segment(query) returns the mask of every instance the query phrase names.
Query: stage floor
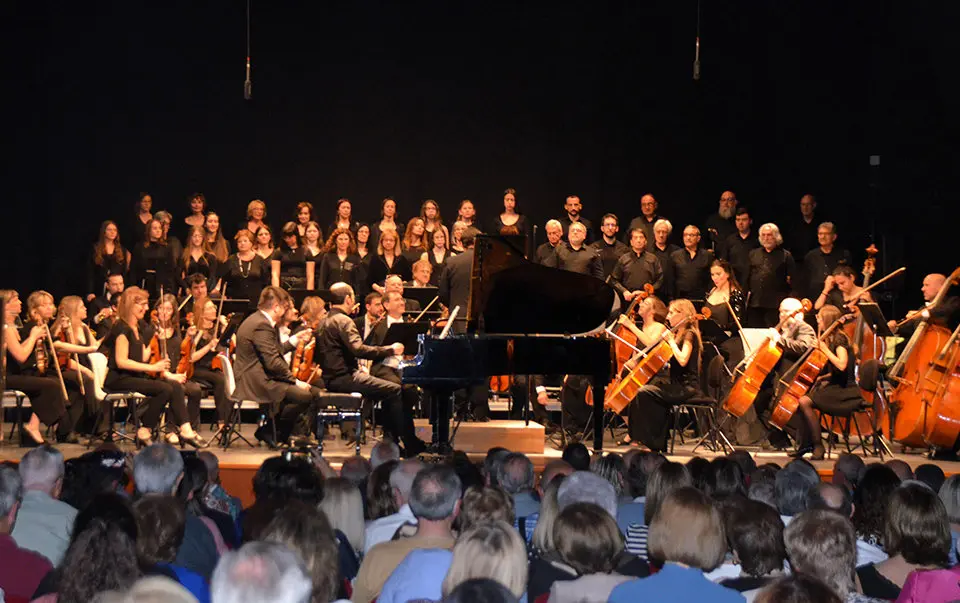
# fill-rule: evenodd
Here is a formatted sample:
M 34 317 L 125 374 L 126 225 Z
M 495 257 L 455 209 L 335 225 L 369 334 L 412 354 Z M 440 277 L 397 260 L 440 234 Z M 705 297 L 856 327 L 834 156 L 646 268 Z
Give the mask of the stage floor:
M 259 465 L 266 459 L 278 453 L 263 447 L 252 448 L 239 441 L 227 450 L 212 447 L 207 449 L 217 455 L 220 461 L 221 479 L 227 490 L 248 504 L 253 502 L 252 479 Z M 355 449 L 339 438 L 325 440 L 323 454 L 335 469 L 339 467 L 343 459 L 355 454 Z M 754 457 L 758 464 L 773 462 L 782 466 L 791 460 L 786 452 L 764 451 L 757 447 L 745 447 Z M 561 457 L 562 451 L 548 439 L 541 454 L 528 454 L 538 472 L 550 461 Z M 28 450 L 6 440 L 0 446 L 0 461 L 18 461 Z M 925 454 L 915 453 L 903 454 L 899 445 L 893 445 L 894 458 L 904 460 L 912 467 L 931 462 Z M 694 456 L 693 443 L 689 440 L 683 444 L 678 443 L 674 454 L 667 455 L 672 461 L 685 462 Z M 846 450 L 841 445 L 834 455 L 834 459 L 812 461 L 823 478 L 831 477 L 836 454 Z M 87 448 L 80 445 L 57 445 L 68 459 L 87 453 Z M 631 447 L 616 446 L 607 430 L 603 448 L 605 452 L 627 452 Z M 938 461 L 934 464 L 939 465 L 948 476 L 960 472 L 960 462 Z M 253 442 L 254 426 L 245 423 L 241 432 Z M 708 459 L 719 455 L 701 447 L 694 454 Z M 368 456 L 375 441 L 368 437 L 368 443 L 361 447 L 361 455 Z M 468 453 L 473 461 L 482 461 L 484 452 Z M 135 454 L 135 447 L 125 443 L 121 448 Z M 865 459 L 866 463 L 877 462 L 878 458 L 874 456 Z M 210 434 L 206 429 L 201 433 L 209 439 Z M 592 439 L 587 444 L 592 450 Z M 885 461 L 891 458 L 884 454 Z

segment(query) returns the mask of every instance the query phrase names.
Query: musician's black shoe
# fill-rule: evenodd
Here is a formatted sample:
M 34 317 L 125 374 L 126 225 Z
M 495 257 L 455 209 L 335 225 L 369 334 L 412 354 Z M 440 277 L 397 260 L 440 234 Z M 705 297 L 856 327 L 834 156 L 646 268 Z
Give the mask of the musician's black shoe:
M 812 457 L 811 455 L 811 460 L 823 460 L 825 456 L 825 448 L 821 445 L 816 445 L 813 450 Z
M 421 454 L 427 450 L 428 446 L 423 441 L 418 438 L 414 438 L 412 442 L 404 442 L 404 447 L 402 453 L 403 458 L 413 458 Z
M 80 444 L 80 439 L 77 433 L 71 432 L 65 435 L 57 434 L 57 442 L 63 444 Z
M 809 453 L 814 452 L 814 446 L 811 444 L 807 444 L 798 448 L 796 451 L 788 453 L 788 456 L 794 458 L 798 459 Z
M 258 442 L 262 443 L 272 450 L 274 450 L 278 447 L 273 438 L 272 431 L 267 425 L 259 427 L 255 432 L 254 436 Z

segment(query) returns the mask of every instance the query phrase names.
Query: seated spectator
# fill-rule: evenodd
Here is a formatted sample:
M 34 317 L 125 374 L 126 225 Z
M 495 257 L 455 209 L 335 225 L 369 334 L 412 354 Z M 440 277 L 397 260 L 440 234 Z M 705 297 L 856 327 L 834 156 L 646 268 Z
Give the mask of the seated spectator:
M 462 451 L 454 451 L 451 461 L 455 472 L 460 479 L 464 491 L 469 488 L 475 486 L 479 487 L 483 486 L 487 483 L 482 471 L 471 461 L 466 453 Z
M 365 516 L 369 523 L 373 521 L 396 513 L 399 509 L 390 484 L 390 476 L 394 469 L 399 465 L 399 461 L 393 460 L 382 464 L 373 470 L 367 484 Z
M 21 478 L 17 470 L 7 466 L 0 466 L 0 560 L 0 589 L 8 599 L 16 597 L 28 601 L 33 595 L 41 581 L 53 569 L 50 561 L 38 553 L 19 547 L 10 534 L 15 523 L 23 493 Z
M 832 482 L 835 484 L 845 486 L 852 495 L 865 468 L 865 464 L 859 455 L 847 453 L 841 453 L 836 462 L 835 461 Z
M 367 526 L 365 540 L 365 554 L 377 544 L 390 541 L 398 530 L 406 524 L 417 524 L 417 519 L 409 504 L 411 489 L 416 476 L 423 468 L 423 463 L 416 458 L 401 461 L 390 474 L 389 481 L 394 501 L 398 509 L 396 513 L 371 521 Z
M 704 492 L 714 500 L 720 501 L 733 496 L 747 497 L 747 489 L 743 472 L 739 464 L 726 457 L 717 457 L 710 462 L 710 466 L 707 476 L 706 488 Z
M 709 472 L 710 472 L 710 461 L 702 457 L 693 457 L 685 464 L 693 481 L 693 486 L 702 492 L 706 491 Z
M 847 488 L 833 483 L 821 482 L 808 491 L 806 507 L 809 510 L 832 510 L 847 518 L 852 518 L 853 510 L 852 498 Z
M 920 571 L 910 573 L 895 603 L 951 603 L 960 600 L 960 567 L 952 567 L 948 569 L 943 569 Z
M 551 461 L 546 464 L 536 487 L 538 497 L 542 501 L 544 493 L 547 487 L 554 479 L 568 476 L 574 472 L 573 467 L 564 460 L 560 459 Z
M 381 542 L 370 549 L 363 560 L 354 584 L 354 591 L 351 600 L 357 603 L 366 603 L 378 597 L 384 584 L 407 554 L 416 549 L 453 549 L 454 538 L 451 528 L 460 508 L 461 485 L 459 479 L 449 466 L 431 466 L 416 474 L 409 492 L 408 508 L 417 521 L 417 532 L 411 537 Z M 395 472 L 401 471 L 402 464 Z
M 354 580 L 359 569 L 360 555 L 364 549 L 365 535 L 365 527 L 362 501 L 359 489 L 347 479 L 341 477 L 326 480 L 324 487 L 324 497 L 319 508 L 324 512 L 332 527 L 338 544 L 341 575 L 348 580 Z
M 462 498 L 460 513 L 458 517 L 458 532 L 465 532 L 475 525 L 499 521 L 503 521 L 509 524 L 514 524 L 515 515 L 514 500 L 502 487 L 490 486 L 479 487 L 475 486 L 466 490 Z
M 750 476 L 758 469 L 756 462 L 750 453 L 745 450 L 735 450 L 725 457 L 737 464 L 740 468 L 743 476 Z
M 619 454 L 613 453 L 607 453 L 602 456 L 594 458 L 591 464 L 591 471 L 596 474 L 605 479 L 613 486 L 618 502 L 623 499 L 625 491 L 625 483 L 626 465 L 623 459 Z
M 483 463 L 483 474 L 486 485 L 498 485 L 498 477 L 501 465 L 503 461 L 511 452 L 504 447 L 493 447 L 488 450 Z
M 412 551 L 403 559 L 384 584 L 380 594 L 377 598 L 377 603 L 406 603 L 410 601 L 436 601 L 442 598 L 441 586 L 450 568 L 453 557 L 452 551 L 444 549 L 422 549 Z
M 749 499 L 765 503 L 775 509 L 778 509 L 776 496 L 775 481 L 778 470 L 765 466 L 757 468 L 750 476 L 750 483 L 747 494 Z
M 176 581 L 189 591 L 201 603 L 209 603 L 210 599 L 209 587 L 205 579 L 195 572 L 175 564 L 176 554 L 183 540 L 186 521 L 186 513 L 181 503 L 171 496 L 154 494 L 141 497 L 134 505 L 133 509 L 137 522 L 137 534 L 136 547 L 138 561 L 142 570 L 146 574 L 161 575 Z
M 127 592 L 117 591 L 108 591 L 99 595 L 95 603 L 160 603 L 197 603 L 197 599 L 186 589 L 177 582 L 162 576 L 150 576 L 138 580 Z
M 125 490 L 129 480 L 126 470 L 126 455 L 118 449 L 105 447 L 65 461 L 64 477 L 60 500 L 79 510 L 86 508 L 94 497 L 105 492 L 121 492 Z
M 127 589 L 141 576 L 137 560 L 136 543 L 138 536 L 134 515 L 127 501 L 115 494 L 101 494 L 94 499 L 89 506 L 78 514 L 73 530 L 73 537 L 62 562 L 46 587 L 39 587 L 34 600 L 44 603 L 84 603 L 93 600 L 98 594 L 106 591 Z
M 854 511 L 852 520 L 857 536 L 857 553 L 858 565 L 883 561 L 888 557 L 883 540 L 885 515 L 890 496 L 899 487 L 900 481 L 892 469 L 884 465 L 875 464 L 866 468 L 854 493 Z
M 184 464 L 182 456 L 170 445 L 157 443 L 144 449 L 134 458 L 134 478 L 138 496 L 149 494 L 174 495 L 183 476 Z M 209 580 L 218 561 L 219 555 L 214 537 L 208 526 L 198 517 L 188 514 L 183 541 L 177 553 L 176 564 L 191 570 Z
M 939 492 L 946 479 L 944 472 L 939 466 L 927 463 L 919 465 L 915 471 L 915 479 L 927 485 L 935 492 Z
M 740 567 L 740 576 L 721 580 L 719 584 L 740 592 L 761 588 L 782 574 L 786 558 L 783 542 L 783 533 L 784 527 L 777 510 L 762 502 L 750 500 L 743 500 L 731 507 L 724 523 L 728 547 L 733 553 L 733 562 Z
M 859 594 L 855 586 L 856 536 L 851 522 L 834 511 L 812 510 L 799 513 L 784 531 L 784 543 L 792 574 L 803 575 L 820 580 L 826 585 L 843 601 L 850 603 L 864 603 L 875 600 Z
M 842 599 L 837 595 L 826 585 L 815 578 L 803 575 L 793 575 L 780 578 L 762 590 L 755 599 L 755 603 L 843 603 Z
M 907 577 L 912 571 L 945 568 L 948 563 L 951 540 L 949 522 L 944 506 L 937 496 L 924 485 L 915 483 L 905 483 L 892 493 L 886 510 L 884 532 L 884 542 L 889 558 L 882 562 L 868 564 L 857 568 L 857 576 L 862 592 L 867 596 L 892 600 L 897 598 Z
M 622 533 L 626 536 L 628 528 L 632 524 L 644 525 L 644 509 L 647 485 L 650 476 L 654 469 L 667 460 L 661 455 L 656 453 L 640 451 L 632 448 L 629 452 L 636 455 L 628 465 L 625 481 L 625 485 L 629 500 L 622 502 L 618 505 L 617 522 Z
M 400 461 L 400 450 L 398 445 L 390 438 L 386 438 L 376 443 L 372 449 L 370 455 L 371 470 L 375 470 L 385 463 L 392 461 Z
M 565 508 L 559 515 L 554 525 L 554 542 L 559 560 L 571 574 L 571 579 L 557 579 L 550 588 L 549 600 L 553 603 L 604 603 L 608 598 L 613 587 L 632 578 L 615 572 L 624 546 L 623 536 L 613 518 L 596 505 L 589 503 L 575 503 Z
M 745 599 L 737 592 L 709 581 L 704 574 L 713 570 L 723 562 L 727 548 L 723 526 L 719 513 L 712 505 L 709 498 L 701 492 L 691 487 L 682 487 L 671 492 L 659 507 L 651 522 L 648 542 L 650 557 L 664 563 L 660 571 L 646 578 L 625 582 L 614 588 L 609 598 L 610 603 L 669 600 L 674 603 L 727 602 L 741 602 Z
M 70 533 L 77 514 L 77 509 L 59 500 L 64 476 L 64 459 L 62 453 L 48 444 L 26 452 L 21 460 L 18 469 L 22 480 L 23 494 L 12 536 L 20 547 L 37 552 L 45 557 L 55 566 L 61 561 L 70 541 Z
M 298 501 L 290 501 L 274 518 L 262 534 L 263 541 L 283 545 L 298 556 L 312 585 L 312 603 L 327 603 L 338 598 L 338 593 L 344 597 L 348 596 L 345 583 L 341 582 L 337 542 L 329 522 L 323 512 L 314 506 Z
M 219 458 L 211 452 L 205 450 L 197 453 L 197 457 L 203 461 L 207 469 L 207 485 L 203 493 L 203 503 L 206 508 L 229 514 L 234 522 L 238 522 L 242 508 L 240 500 L 225 491 L 220 482 L 219 465 Z
M 575 471 L 588 471 L 590 468 L 590 452 L 584 444 L 579 442 L 575 442 L 568 445 L 564 450 L 562 455 L 562 459 L 571 465 Z
M 228 548 L 233 549 L 238 548 L 240 543 L 235 524 L 230 514 L 207 508 L 204 502 L 204 492 L 208 484 L 208 472 L 206 463 L 196 456 L 191 456 L 184 459 L 184 475 L 177 489 L 177 496 L 188 514 L 203 521 L 210 531 L 217 546 L 218 553 L 223 554 Z
M 914 479 L 914 474 L 909 464 L 902 460 L 898 459 L 891 459 L 884 464 L 893 470 L 901 482 Z
M 356 487 L 362 493 L 372 470 L 371 464 L 364 456 L 354 455 L 343 460 L 339 474 L 339 476 L 347 480 Z
M 950 524 L 951 536 L 950 565 L 957 565 L 957 557 L 958 539 L 960 539 L 960 475 L 953 475 L 946 479 L 944 483 L 941 487 L 938 495 L 945 507 Z
M 237 551 L 227 553 L 218 565 L 214 574 L 211 586 L 212 599 L 217 603 L 311 603 L 314 585 L 303 564 L 297 555 L 281 544 L 262 542 L 249 542 Z
M 807 494 L 809 490 L 820 482 L 820 477 L 813 465 L 803 459 L 797 459 L 792 461 L 776 474 L 775 483 L 775 489 L 777 501 L 777 506 L 784 524 L 788 525 L 794 515 L 798 514 L 806 509 Z
M 660 464 L 652 473 L 647 484 L 643 524 L 633 524 L 629 526 L 626 538 L 626 550 L 642 559 L 647 559 L 647 542 L 650 523 L 663 501 L 672 491 L 682 487 L 692 486 L 692 478 L 687 466 L 668 461 Z
M 454 547 L 450 566 L 441 586 L 441 592 L 446 597 L 462 583 L 471 579 L 485 578 L 498 581 L 520 600 L 526 590 L 527 578 L 527 569 L 525 545 L 519 534 L 509 523 L 498 521 L 496 522 L 478 524 L 461 534 Z
M 557 496 L 559 489 L 566 476 L 561 475 L 551 479 L 541 494 L 541 508 L 537 523 L 533 533 L 530 546 L 529 557 L 531 562 L 547 554 L 555 551 L 555 544 L 553 538 L 553 528 L 556 518 L 559 514 L 559 507 Z
M 491 579 L 471 579 L 461 583 L 442 599 L 442 603 L 518 603 L 518 598 L 512 592 L 499 582 Z
M 515 519 L 515 525 L 520 531 L 527 543 L 531 540 L 539 512 L 540 502 L 534 494 L 535 474 L 533 463 L 524 455 L 519 453 L 510 453 L 502 461 L 499 466 L 496 481 L 504 491 L 512 497 Z

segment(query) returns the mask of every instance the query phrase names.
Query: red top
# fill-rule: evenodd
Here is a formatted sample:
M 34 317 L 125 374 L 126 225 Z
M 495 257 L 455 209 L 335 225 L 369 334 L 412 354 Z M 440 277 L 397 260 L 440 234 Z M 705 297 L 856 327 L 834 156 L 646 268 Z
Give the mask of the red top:
M 51 563 L 44 557 L 34 552 L 19 547 L 11 536 L 7 534 L 0 534 L 0 581 L 0 585 L 9 601 L 12 598 L 32 599 L 33 595 L 42 579 L 53 569 Z

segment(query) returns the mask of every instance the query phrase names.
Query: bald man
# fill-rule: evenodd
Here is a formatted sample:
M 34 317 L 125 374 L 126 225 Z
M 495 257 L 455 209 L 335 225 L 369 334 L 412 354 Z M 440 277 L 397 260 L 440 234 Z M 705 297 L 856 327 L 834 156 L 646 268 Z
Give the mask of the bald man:
M 926 319 L 931 324 L 946 327 L 952 330 L 956 328 L 960 318 L 960 298 L 948 295 L 944 297 L 940 304 L 934 307 L 933 302 L 947 281 L 946 275 L 938 273 L 927 274 L 923 280 L 921 288 L 925 306 L 922 310 L 912 310 L 907 313 L 906 318 L 916 318 L 896 330 L 897 320 L 888 320 L 888 326 L 897 332 L 897 334 L 907 339 L 913 334 L 916 324 L 922 319 Z
M 592 276 L 599 279 L 603 279 L 603 268 L 598 250 L 586 243 L 587 229 L 581 222 L 572 222 L 568 228 L 568 242 L 557 244 L 553 258 L 547 258 L 544 265 Z

